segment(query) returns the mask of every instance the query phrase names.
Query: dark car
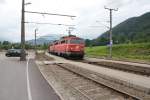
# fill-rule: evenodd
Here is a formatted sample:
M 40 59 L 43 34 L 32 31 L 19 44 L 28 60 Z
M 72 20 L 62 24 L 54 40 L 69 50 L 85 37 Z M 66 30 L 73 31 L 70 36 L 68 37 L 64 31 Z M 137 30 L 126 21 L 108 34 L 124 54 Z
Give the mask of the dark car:
M 20 57 L 21 53 L 21 49 L 9 49 L 6 53 L 5 55 L 8 57 Z

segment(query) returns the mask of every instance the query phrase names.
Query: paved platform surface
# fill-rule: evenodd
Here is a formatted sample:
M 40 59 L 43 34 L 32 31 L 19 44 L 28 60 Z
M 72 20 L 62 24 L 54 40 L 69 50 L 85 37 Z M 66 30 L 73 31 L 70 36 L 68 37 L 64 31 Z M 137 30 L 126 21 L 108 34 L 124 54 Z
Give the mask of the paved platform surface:
M 87 69 L 95 72 L 98 73 L 108 76 L 110 76 L 116 79 L 128 82 L 128 83 L 138 86 L 148 89 L 150 89 L 150 77 L 143 76 L 131 73 L 121 71 L 113 69 L 106 68 L 94 65 L 84 63 L 71 61 L 72 60 L 67 60 L 63 58 L 57 56 L 51 55 L 49 55 L 48 53 L 46 54 L 52 57 L 53 57 L 58 60 L 61 64 L 61 62 L 63 63 L 67 63 L 75 65 L 85 69 Z
M 28 64 L 27 63 L 26 61 L 19 62 L 19 58 L 9 57 L 10 58 L 5 57 L 4 52 L 0 52 L 0 100 L 60 100 L 59 96 L 58 96 L 52 88 L 47 82 L 41 74 L 33 60 L 29 60 Z M 31 59 L 32 57 L 32 53 L 29 55 Z M 28 65 L 28 69 L 27 66 L 27 64 Z

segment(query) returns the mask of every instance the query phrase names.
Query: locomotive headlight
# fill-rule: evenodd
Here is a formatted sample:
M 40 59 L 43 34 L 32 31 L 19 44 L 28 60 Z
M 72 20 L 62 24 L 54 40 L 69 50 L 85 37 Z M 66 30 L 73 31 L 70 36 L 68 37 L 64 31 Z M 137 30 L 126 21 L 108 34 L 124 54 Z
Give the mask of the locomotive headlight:
M 76 49 L 79 49 L 81 47 L 77 46 L 76 45 Z
M 73 50 L 72 46 L 70 49 Z

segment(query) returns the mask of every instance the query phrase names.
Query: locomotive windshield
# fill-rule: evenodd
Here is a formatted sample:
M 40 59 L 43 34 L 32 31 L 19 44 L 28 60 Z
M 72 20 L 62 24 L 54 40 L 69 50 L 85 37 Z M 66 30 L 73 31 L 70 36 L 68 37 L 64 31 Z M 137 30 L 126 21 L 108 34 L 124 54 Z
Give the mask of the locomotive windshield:
M 84 40 L 82 39 L 71 39 L 70 42 L 72 44 L 84 44 Z

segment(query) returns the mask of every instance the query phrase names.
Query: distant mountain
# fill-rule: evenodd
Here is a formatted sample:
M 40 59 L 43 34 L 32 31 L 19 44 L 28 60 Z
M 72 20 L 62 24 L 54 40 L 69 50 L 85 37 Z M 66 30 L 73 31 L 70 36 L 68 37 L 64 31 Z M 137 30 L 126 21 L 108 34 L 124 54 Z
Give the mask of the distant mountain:
M 37 37 L 36 43 L 37 41 L 37 45 L 46 44 L 50 43 L 61 38 L 61 37 L 65 35 L 61 34 L 50 34 L 48 35 L 42 36 L 38 38 Z M 32 45 L 34 45 L 35 41 L 34 39 L 30 40 L 25 42 L 28 43 Z
M 130 18 L 119 24 L 112 29 L 113 31 L 112 38 L 113 36 L 113 42 L 116 43 L 127 43 L 131 42 L 133 43 L 146 42 L 150 42 L 150 12 L 148 13 L 147 13 L 138 17 L 136 17 Z M 107 31 L 97 38 L 93 40 L 92 39 L 93 45 L 104 45 L 108 44 L 109 38 L 109 32 Z

